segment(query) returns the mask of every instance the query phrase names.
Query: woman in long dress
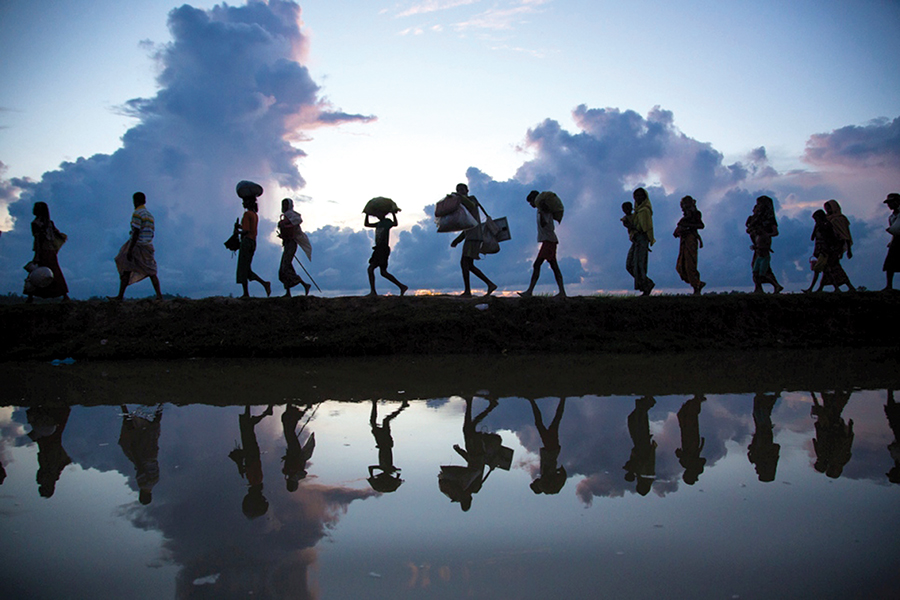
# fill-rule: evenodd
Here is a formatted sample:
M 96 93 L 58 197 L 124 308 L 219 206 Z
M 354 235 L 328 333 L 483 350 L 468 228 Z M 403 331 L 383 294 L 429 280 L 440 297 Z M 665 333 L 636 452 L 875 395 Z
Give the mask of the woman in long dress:
M 44 298 L 52 298 L 61 297 L 65 301 L 69 300 L 67 283 L 58 262 L 58 240 L 66 238 L 56 228 L 50 217 L 49 206 L 44 202 L 35 202 L 33 209 L 34 219 L 31 224 L 31 230 L 34 240 L 33 248 L 34 252 L 33 262 L 39 267 L 48 267 L 53 274 L 52 281 L 46 286 L 42 287 L 28 286 L 25 291 L 29 303 L 33 301 L 33 296 Z

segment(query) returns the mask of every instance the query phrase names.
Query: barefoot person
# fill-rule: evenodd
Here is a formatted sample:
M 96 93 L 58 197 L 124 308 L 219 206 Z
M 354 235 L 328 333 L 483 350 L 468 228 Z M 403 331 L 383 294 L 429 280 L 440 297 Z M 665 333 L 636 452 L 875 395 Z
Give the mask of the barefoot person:
M 369 296 L 376 296 L 375 279 L 375 268 L 379 269 L 381 276 L 396 285 L 399 289 L 401 297 L 408 290 L 408 286 L 403 284 L 387 271 L 388 261 L 391 250 L 390 245 L 390 229 L 398 224 L 396 212 L 392 212 L 389 219 L 387 214 L 381 215 L 377 224 L 370 221 L 371 214 L 366 213 L 364 225 L 375 229 L 375 242 L 367 271 L 370 288 Z
M 27 303 L 33 302 L 33 296 L 44 298 L 53 298 L 61 296 L 63 301 L 69 300 L 67 283 L 58 262 L 58 252 L 66 237 L 58 231 L 50 217 L 49 206 L 44 202 L 36 202 L 33 207 L 33 213 L 35 217 L 31 224 L 31 231 L 34 239 L 33 248 L 34 254 L 33 263 L 38 267 L 48 267 L 53 275 L 49 284 L 43 287 L 29 286 L 26 282 Z
M 262 194 L 262 187 L 255 184 L 257 188 L 243 187 L 239 184 L 238 192 L 245 210 L 239 224 L 235 223 L 235 231 L 240 234 L 241 240 L 237 263 L 236 282 L 241 284 L 243 291 L 242 298 L 250 298 L 248 286 L 249 281 L 258 281 L 264 288 L 267 296 L 271 295 L 271 283 L 264 280 L 252 270 L 252 261 L 256 246 L 258 226 L 258 208 L 257 197 Z
M 754 252 L 752 262 L 752 271 L 755 288 L 754 293 L 763 293 L 762 283 L 767 283 L 773 285 L 774 293 L 778 294 L 784 289 L 778 282 L 770 266 L 771 248 L 771 238 L 778 235 L 778 230 L 773 201 L 769 196 L 759 196 L 757 200 L 752 213 L 746 222 L 746 230 L 752 242 L 751 248 Z
M 537 209 L 537 240 L 541 245 L 533 266 L 533 271 L 528 289 L 518 294 L 523 297 L 530 297 L 539 278 L 541 265 L 544 261 L 548 262 L 553 272 L 559 290 L 558 297 L 566 297 L 564 286 L 563 277 L 557 262 L 557 255 L 558 239 L 555 233 L 554 219 L 552 213 L 546 209 L 545 205 L 536 206 L 535 202 L 539 195 L 538 190 L 532 190 L 527 197 L 527 202 L 533 207 Z
M 684 196 L 680 203 L 683 214 L 672 235 L 679 239 L 679 252 L 676 263 L 676 271 L 684 282 L 692 286 L 694 295 L 700 295 L 702 288 L 707 284 L 700 280 L 698 269 L 698 256 L 699 248 L 702 248 L 702 240 L 698 230 L 704 228 L 701 211 L 697 209 L 695 199 L 690 196 Z
M 632 227 L 629 231 L 632 244 L 626 260 L 626 270 L 634 277 L 634 289 L 642 292 L 641 296 L 648 296 L 656 285 L 648 276 L 648 255 L 650 248 L 655 242 L 653 232 L 652 207 L 646 190 L 640 187 L 633 191 L 634 207 L 635 212 L 631 220 Z M 627 224 L 623 219 L 623 224 Z
M 884 202 L 892 212 L 889 217 L 889 227 L 885 230 L 892 236 L 891 240 L 888 244 L 889 249 L 883 265 L 883 270 L 886 274 L 886 284 L 885 291 L 889 291 L 893 290 L 893 281 L 894 273 L 900 270 L 900 194 L 890 192 Z
M 285 289 L 285 297 L 291 297 L 291 288 L 301 283 L 304 288 L 305 295 L 309 294 L 311 284 L 306 283 L 296 272 L 293 265 L 293 261 L 298 247 L 306 238 L 301 228 L 302 218 L 300 214 L 293 210 L 293 200 L 285 197 L 282 201 L 282 217 L 278 224 L 278 236 L 282 239 L 283 251 L 278 276 Z M 312 252 L 307 241 L 304 250 L 309 258 Z
M 155 224 L 153 216 L 146 207 L 146 198 L 144 193 L 137 192 L 133 194 L 133 202 L 134 210 L 131 221 L 131 233 L 130 238 L 121 248 L 115 259 L 116 265 L 120 275 L 120 286 L 118 294 L 113 300 L 121 301 L 128 286 L 149 277 L 158 300 L 162 299 L 159 281 L 157 275 L 157 264 L 155 258 L 155 250 L 152 242 L 155 234 Z
M 465 240 L 460 263 L 465 287 L 461 297 L 471 297 L 470 274 L 473 274 L 487 284 L 486 296 L 489 296 L 498 286 L 492 281 L 479 269 L 475 266 L 474 261 L 478 260 L 483 239 L 481 230 L 480 205 L 475 197 L 468 195 L 468 187 L 461 183 L 456 186 L 455 195 L 459 196 L 462 203 L 479 224 L 475 227 L 465 230 L 451 242 L 451 247 L 456 247 L 461 241 Z

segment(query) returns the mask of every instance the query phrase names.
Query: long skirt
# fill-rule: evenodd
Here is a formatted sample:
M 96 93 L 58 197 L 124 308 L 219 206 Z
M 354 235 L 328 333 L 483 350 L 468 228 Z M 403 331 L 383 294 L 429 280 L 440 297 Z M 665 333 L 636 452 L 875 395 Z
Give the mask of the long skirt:
M 155 251 L 152 243 L 142 244 L 139 243 L 135 244 L 132 250 L 132 259 L 128 260 L 127 254 L 130 241 L 123 244 L 115 259 L 116 266 L 120 276 L 126 272 L 130 273 L 128 285 L 133 284 L 142 280 L 147 277 L 157 275 L 157 264 L 155 260 Z
M 828 254 L 826 260 L 825 265 L 822 271 L 822 285 L 832 285 L 837 286 L 850 284 L 850 280 L 840 263 L 840 255 Z
M 299 284 L 304 280 L 296 273 L 293 262 L 298 246 L 297 241 L 290 239 L 283 242 L 283 253 L 281 259 L 278 276 L 280 282 L 284 285 L 285 289 L 289 289 Z
M 633 237 L 632 244 L 626 260 L 626 270 L 634 277 L 634 289 L 643 292 L 653 288 L 654 283 L 647 275 L 648 265 L 649 239 L 647 235 L 641 232 L 636 232 Z
M 684 282 L 689 284 L 695 288 L 700 287 L 700 277 L 697 266 L 698 260 L 699 241 L 696 235 L 682 235 L 680 238 L 679 252 L 676 264 L 676 271 Z
M 256 246 L 256 240 L 246 237 L 242 238 L 238 256 L 236 276 L 236 282 L 240 284 L 247 283 L 253 278 L 254 274 L 252 270 L 252 261 Z
M 42 247 L 37 250 L 35 257 L 35 261 L 39 266 L 49 268 L 53 274 L 52 282 L 46 287 L 33 289 L 29 295 L 45 298 L 53 298 L 63 296 L 68 293 L 67 283 L 59 265 L 58 260 L 57 252 L 46 244 L 47 247 Z

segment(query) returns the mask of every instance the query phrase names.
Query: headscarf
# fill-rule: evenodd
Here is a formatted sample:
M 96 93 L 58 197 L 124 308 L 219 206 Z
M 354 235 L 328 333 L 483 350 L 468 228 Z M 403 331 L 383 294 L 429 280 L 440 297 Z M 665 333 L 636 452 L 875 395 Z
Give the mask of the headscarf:
M 302 230 L 300 226 L 302 222 L 302 218 L 300 214 L 293 210 L 294 205 L 293 200 L 289 198 L 285 198 L 283 202 L 288 204 L 288 208 L 282 213 L 283 217 L 291 222 L 295 227 L 294 240 L 306 255 L 310 261 L 312 258 L 312 249 L 310 241 L 307 235 Z
M 644 200 L 635 206 L 634 221 L 635 226 L 638 231 L 643 232 L 648 236 L 650 245 L 653 245 L 656 241 L 654 236 L 652 216 L 653 212 L 651 203 L 648 195 L 644 192 Z
M 846 242 L 848 247 L 853 244 L 852 236 L 850 232 L 850 223 L 846 216 L 843 215 L 839 204 L 836 200 L 832 199 L 824 203 L 826 210 L 828 222 L 829 220 L 835 233 L 841 240 Z

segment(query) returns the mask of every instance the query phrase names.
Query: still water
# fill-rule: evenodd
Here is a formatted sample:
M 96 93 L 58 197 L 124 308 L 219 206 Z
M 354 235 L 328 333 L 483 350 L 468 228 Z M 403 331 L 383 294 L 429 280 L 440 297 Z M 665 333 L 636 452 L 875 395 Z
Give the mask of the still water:
M 0 426 L 0 598 L 895 598 L 900 585 L 900 409 L 888 384 L 898 364 L 884 356 L 837 360 L 807 355 L 770 357 L 591 358 L 455 358 L 376 361 L 187 361 L 172 363 L 5 365 Z

